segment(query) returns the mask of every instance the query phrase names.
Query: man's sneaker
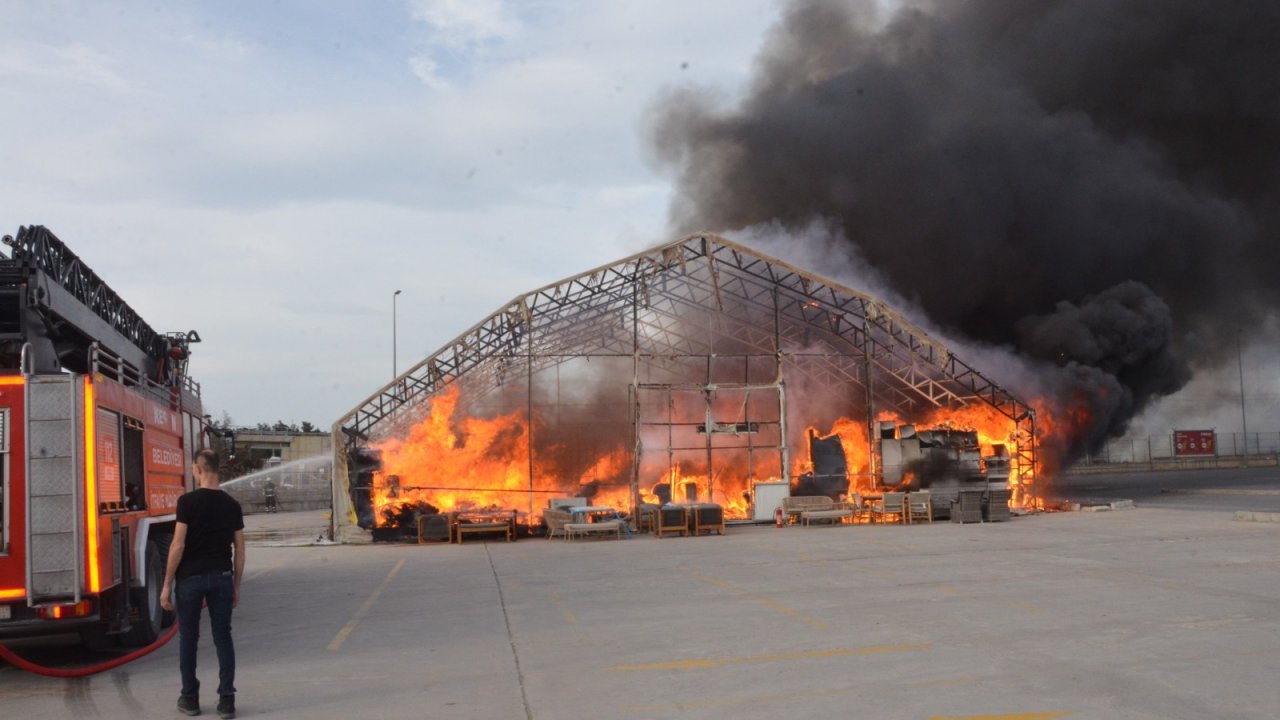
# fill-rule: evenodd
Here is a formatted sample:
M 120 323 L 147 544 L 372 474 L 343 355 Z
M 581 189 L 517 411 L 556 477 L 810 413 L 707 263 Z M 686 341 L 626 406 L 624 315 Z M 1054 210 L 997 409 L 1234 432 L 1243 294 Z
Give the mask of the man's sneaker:
M 201 714 L 198 697 L 193 696 L 180 695 L 177 702 L 177 707 L 179 711 L 189 716 L 196 716 Z
M 216 710 L 219 717 L 225 720 L 229 720 L 236 717 L 235 704 L 235 698 L 233 694 L 220 697 Z

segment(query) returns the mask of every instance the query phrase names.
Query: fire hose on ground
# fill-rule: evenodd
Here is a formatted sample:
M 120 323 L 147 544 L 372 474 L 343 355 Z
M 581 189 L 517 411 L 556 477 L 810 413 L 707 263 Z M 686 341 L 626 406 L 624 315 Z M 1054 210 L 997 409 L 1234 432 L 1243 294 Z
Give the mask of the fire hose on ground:
M 106 671 L 140 658 L 163 646 L 175 635 L 179 625 L 175 622 L 165 633 L 150 644 L 117 658 L 101 663 L 83 667 L 66 669 L 45 667 L 28 661 L 14 653 L 4 645 L 0 643 L 0 658 L 23 670 L 48 677 L 61 678 L 73 678 L 84 677 Z

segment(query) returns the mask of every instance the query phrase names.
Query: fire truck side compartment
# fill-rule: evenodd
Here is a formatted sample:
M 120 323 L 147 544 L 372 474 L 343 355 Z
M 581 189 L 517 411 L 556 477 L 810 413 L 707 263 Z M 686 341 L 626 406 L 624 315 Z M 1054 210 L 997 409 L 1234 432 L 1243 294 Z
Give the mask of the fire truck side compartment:
M 27 382 L 27 504 L 28 508 L 27 545 L 28 594 L 32 603 L 41 603 L 57 598 L 73 597 L 76 602 L 80 599 L 82 521 L 83 513 L 76 511 L 80 504 L 79 483 L 81 460 L 77 455 L 78 398 L 76 377 L 71 375 L 32 376 Z

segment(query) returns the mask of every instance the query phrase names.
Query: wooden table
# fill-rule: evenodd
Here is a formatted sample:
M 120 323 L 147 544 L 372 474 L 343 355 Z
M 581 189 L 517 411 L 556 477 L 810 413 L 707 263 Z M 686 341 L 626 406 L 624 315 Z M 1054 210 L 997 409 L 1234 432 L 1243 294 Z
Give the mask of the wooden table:
M 515 535 L 517 514 L 517 510 L 498 510 L 496 511 L 455 511 L 449 513 L 449 542 L 461 544 L 464 535 L 479 532 L 505 532 L 507 542 L 515 542 Z

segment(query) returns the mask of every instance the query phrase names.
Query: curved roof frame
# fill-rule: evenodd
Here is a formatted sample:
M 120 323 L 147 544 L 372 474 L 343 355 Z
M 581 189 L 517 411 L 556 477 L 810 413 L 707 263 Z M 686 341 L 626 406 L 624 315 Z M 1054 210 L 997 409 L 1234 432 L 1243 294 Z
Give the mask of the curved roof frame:
M 877 401 L 909 414 L 924 407 L 955 408 L 978 402 L 994 408 L 1015 423 L 1015 455 L 1024 482 L 1033 483 L 1036 451 L 1035 411 L 876 298 L 714 234 L 699 232 L 518 296 L 361 402 L 333 426 L 353 442 L 376 437 L 425 406 L 436 393 L 465 376 L 468 388 L 483 394 L 500 387 L 515 363 L 531 374 L 578 357 L 674 358 L 711 353 L 717 335 L 705 339 L 690 331 L 690 317 L 708 316 L 708 326 L 720 323 L 719 341 L 735 343 L 760 354 L 799 355 L 818 338 L 828 362 L 817 369 L 831 379 L 866 386 L 868 365 L 877 371 L 872 393 Z

